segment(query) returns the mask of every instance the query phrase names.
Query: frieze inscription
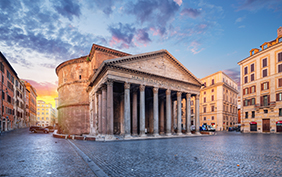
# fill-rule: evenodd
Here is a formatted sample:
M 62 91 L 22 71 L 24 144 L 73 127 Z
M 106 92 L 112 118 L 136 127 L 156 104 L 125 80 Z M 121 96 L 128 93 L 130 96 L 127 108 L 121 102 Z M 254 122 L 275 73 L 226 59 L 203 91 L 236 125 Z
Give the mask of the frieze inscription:
M 131 78 L 136 80 L 145 82 L 153 84 L 157 85 L 156 84 L 163 86 L 169 87 L 180 88 L 180 86 L 178 85 L 165 82 L 166 81 L 152 79 L 138 76 L 135 76 L 131 75 Z

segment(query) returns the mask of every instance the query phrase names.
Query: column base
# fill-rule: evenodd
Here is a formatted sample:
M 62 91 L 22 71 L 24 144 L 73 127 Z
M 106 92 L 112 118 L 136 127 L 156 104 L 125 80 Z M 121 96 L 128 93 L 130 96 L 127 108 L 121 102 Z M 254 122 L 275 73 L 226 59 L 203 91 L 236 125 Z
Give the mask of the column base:
M 183 135 L 183 133 L 177 133 L 178 137 L 179 136 Z
M 125 133 L 124 138 L 131 138 L 131 134 L 126 134 Z
M 199 132 L 195 132 L 196 135 L 203 135 Z
M 186 135 L 192 135 L 192 133 L 190 132 L 186 132 Z
M 138 136 L 142 137 L 146 137 L 148 136 L 144 133 L 145 134 L 141 134 Z
M 172 134 L 170 133 L 166 133 L 166 136 L 172 136 Z
M 153 135 L 154 137 L 158 137 L 159 135 L 159 133 L 154 133 Z
M 160 135 L 164 135 L 164 132 L 160 132 Z

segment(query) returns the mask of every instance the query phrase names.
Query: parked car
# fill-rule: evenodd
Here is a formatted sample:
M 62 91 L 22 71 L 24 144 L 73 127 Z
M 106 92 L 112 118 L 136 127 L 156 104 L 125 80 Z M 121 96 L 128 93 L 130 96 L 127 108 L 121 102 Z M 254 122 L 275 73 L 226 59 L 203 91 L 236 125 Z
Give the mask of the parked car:
M 47 128 L 46 128 L 39 126 L 32 126 L 29 128 L 29 132 L 30 131 L 33 133 L 41 132 L 45 133 L 49 133 L 49 129 Z
M 48 126 L 44 128 L 50 129 L 49 130 L 49 132 L 54 132 L 54 127 L 52 126 Z
M 207 131 L 213 131 L 214 133 L 215 129 L 215 128 L 210 125 L 207 125 Z
M 230 127 L 229 126 L 228 131 L 234 131 L 235 130 L 234 127 Z

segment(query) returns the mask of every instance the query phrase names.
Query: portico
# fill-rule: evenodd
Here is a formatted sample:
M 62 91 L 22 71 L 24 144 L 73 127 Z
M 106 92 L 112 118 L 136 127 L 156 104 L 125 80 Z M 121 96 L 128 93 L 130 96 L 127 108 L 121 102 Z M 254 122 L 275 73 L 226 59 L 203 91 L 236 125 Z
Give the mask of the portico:
M 157 137 L 161 135 L 172 136 L 170 135 L 181 136 L 184 134 L 191 134 L 190 126 L 191 118 L 190 101 L 191 97 L 195 97 L 196 103 L 195 115 L 196 119 L 195 123 L 196 131 L 199 135 L 199 97 L 201 82 L 166 50 L 128 56 L 104 61 L 95 74 L 91 78 L 90 83 L 87 90 L 89 94 L 90 108 L 90 135 L 99 138 L 103 137 L 108 140 L 115 139 L 115 135 L 122 135 L 125 139 L 128 138 L 152 136 Z M 182 105 L 180 101 L 185 100 L 187 105 L 186 110 L 186 124 L 182 125 L 181 118 L 182 113 L 181 109 Z M 173 123 L 173 102 L 177 101 L 177 120 L 176 127 Z

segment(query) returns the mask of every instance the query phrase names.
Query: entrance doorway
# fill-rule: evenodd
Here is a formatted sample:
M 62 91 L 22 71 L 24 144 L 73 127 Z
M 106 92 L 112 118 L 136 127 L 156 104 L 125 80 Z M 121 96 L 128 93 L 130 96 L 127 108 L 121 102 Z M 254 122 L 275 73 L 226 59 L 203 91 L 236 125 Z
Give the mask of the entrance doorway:
M 263 132 L 270 132 L 270 119 L 263 119 Z

